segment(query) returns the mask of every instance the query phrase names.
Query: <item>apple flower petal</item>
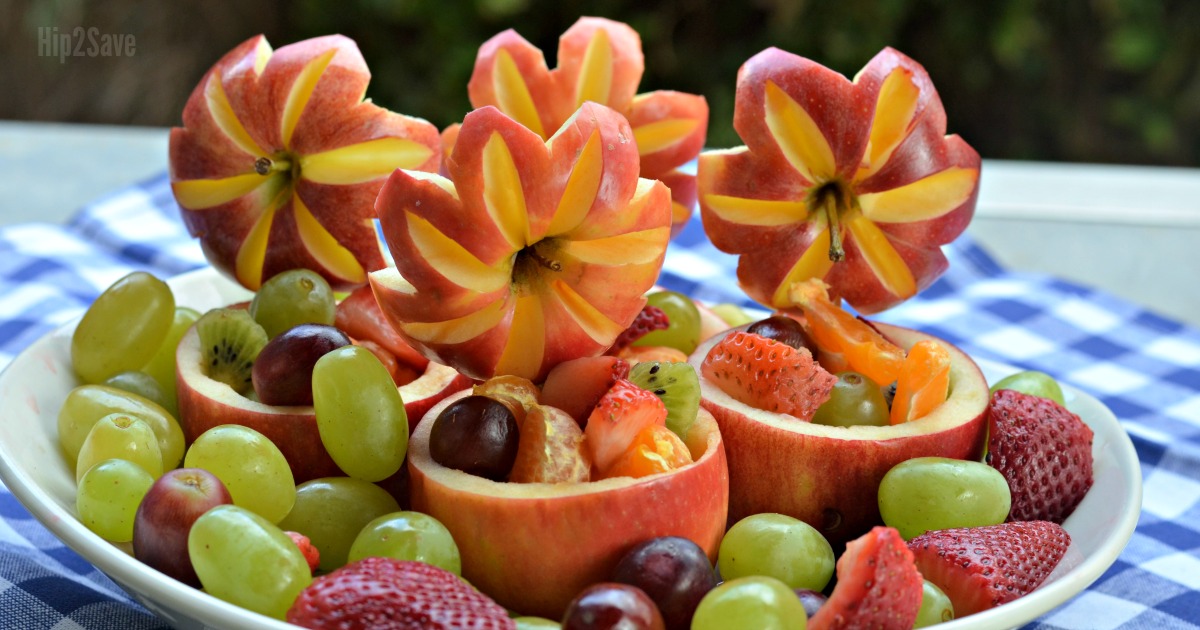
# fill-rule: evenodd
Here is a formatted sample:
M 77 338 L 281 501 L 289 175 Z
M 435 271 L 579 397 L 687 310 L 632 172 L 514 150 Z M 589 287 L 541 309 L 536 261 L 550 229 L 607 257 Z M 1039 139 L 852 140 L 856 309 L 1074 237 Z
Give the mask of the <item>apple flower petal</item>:
M 428 145 L 403 138 L 393 137 L 383 137 L 300 157 L 300 164 L 306 180 L 322 184 L 356 184 L 388 176 L 397 168 L 408 169 L 417 169 L 428 161 L 435 152 Z
M 906 185 L 876 193 L 863 194 L 859 196 L 859 203 L 864 216 L 869 220 L 895 223 L 928 220 L 947 214 L 967 201 L 978 185 L 979 169 L 952 167 Z
M 671 208 L 672 220 L 671 237 L 677 235 L 686 225 L 690 219 L 698 200 L 696 175 L 678 169 L 657 175 L 656 179 L 660 180 L 671 192 Z
M 641 176 L 684 187 L 673 199 L 678 206 L 673 212 L 677 232 L 690 216 L 695 200 L 693 178 L 673 170 L 694 158 L 702 148 L 707 128 L 708 108 L 702 96 L 666 91 L 635 95 L 645 67 L 639 34 L 626 24 L 602 18 L 582 17 L 560 37 L 557 69 L 547 70 L 543 54 L 511 29 L 498 34 L 481 46 L 467 91 L 474 107 L 492 106 L 544 138 L 571 123 L 570 118 L 588 102 L 600 103 L 626 116 L 635 128 L 617 141 L 621 143 L 632 142 L 641 147 Z M 551 228 L 556 234 L 569 229 L 570 214 L 564 214 Z M 457 139 L 457 130 L 444 136 L 449 156 Z M 582 177 L 573 193 L 586 194 L 590 180 Z M 531 216 L 533 231 L 537 234 L 539 219 Z M 593 172 L 585 168 L 580 176 Z M 578 209 L 578 202 L 567 205 Z
M 367 272 L 385 265 L 372 220 L 374 200 L 386 177 L 398 167 L 431 170 L 440 163 L 440 141 L 436 128 L 425 121 L 392 113 L 362 100 L 371 75 L 354 42 L 342 36 L 318 37 L 273 50 L 261 36 L 250 39 L 219 60 L 193 92 L 184 111 L 184 127 L 172 130 L 170 144 L 172 186 L 190 232 L 199 239 L 212 264 L 254 290 L 263 280 L 289 268 L 306 267 L 321 273 L 337 290 L 364 284 Z
M 627 114 L 637 142 L 642 165 L 642 177 L 656 178 L 684 164 L 695 157 L 703 147 L 708 123 L 708 105 L 703 96 L 673 91 L 660 90 L 636 95 Z
M 547 131 L 556 129 L 567 114 L 565 102 L 560 104 L 557 91 L 542 52 L 514 31 L 509 29 L 491 38 L 480 47 L 473 73 L 468 83 L 468 93 L 472 106 L 477 109 L 489 105 L 496 107 L 508 116 L 545 138 Z
M 821 278 L 861 313 L 873 313 L 903 301 L 930 284 L 947 266 L 938 247 L 960 234 L 972 216 L 978 192 L 979 155 L 957 137 L 945 135 L 945 113 L 925 69 L 911 59 L 889 48 L 881 52 L 851 81 L 809 60 L 772 48 L 751 57 L 739 70 L 734 124 L 746 147 L 705 153 L 700 156 L 697 181 L 704 228 L 717 249 L 739 255 L 738 278 L 749 296 L 775 309 L 791 308 L 790 285 L 811 278 Z
M 560 38 L 557 56 L 558 64 L 555 75 L 560 89 L 571 96 L 570 105 L 575 109 L 587 101 L 602 103 L 622 113 L 628 110 L 644 71 L 644 61 L 640 38 L 637 32 L 626 24 L 599 17 L 580 17 Z
M 638 179 L 638 158 L 627 121 L 611 109 L 589 102 L 584 105 L 547 141 L 493 107 L 482 107 L 465 117 L 446 170 L 449 177 L 398 170 L 389 177 L 378 198 L 377 211 L 396 269 L 372 273 L 369 278 L 382 308 L 399 332 L 426 356 L 442 361 L 473 378 L 484 379 L 496 374 L 516 374 L 536 381 L 560 361 L 602 353 L 639 313 L 660 270 L 669 234 L 670 208 L 668 191 L 660 182 Z

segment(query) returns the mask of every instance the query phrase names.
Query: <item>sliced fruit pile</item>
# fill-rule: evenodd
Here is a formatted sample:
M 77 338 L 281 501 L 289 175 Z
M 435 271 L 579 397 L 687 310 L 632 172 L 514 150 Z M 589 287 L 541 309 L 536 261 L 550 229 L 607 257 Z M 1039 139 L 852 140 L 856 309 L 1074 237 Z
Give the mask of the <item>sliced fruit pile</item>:
M 686 363 L 641 362 L 632 370 L 624 359 L 603 356 L 575 359 L 552 369 L 542 388 L 520 377 L 496 377 L 475 386 L 473 395 L 458 400 L 438 414 L 430 436 L 430 450 L 434 461 L 447 467 L 494 480 L 527 483 L 578 483 L 614 477 L 640 477 L 677 470 L 702 455 L 707 445 L 698 442 L 695 452 L 686 445 L 699 405 L 699 388 L 694 370 Z M 563 400 L 568 411 L 552 404 Z
M 856 317 L 830 300 L 825 284 L 818 280 L 810 280 L 794 285 L 791 292 L 800 312 L 798 318 L 780 314 L 752 324 L 743 332 L 732 332 L 709 350 L 702 363 L 702 374 L 735 399 L 760 409 L 789 415 L 801 421 L 838 426 L 878 426 L 914 421 L 924 417 L 946 401 L 950 390 L 950 355 L 939 342 L 922 339 L 906 351 L 889 340 L 867 321 Z

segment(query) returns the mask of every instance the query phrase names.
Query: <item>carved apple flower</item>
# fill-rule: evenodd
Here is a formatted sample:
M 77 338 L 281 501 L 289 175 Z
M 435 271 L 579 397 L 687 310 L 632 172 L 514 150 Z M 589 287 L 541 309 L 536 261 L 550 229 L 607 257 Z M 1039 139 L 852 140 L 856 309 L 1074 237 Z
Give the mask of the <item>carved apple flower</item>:
M 957 237 L 972 219 L 978 192 L 980 157 L 957 135 L 946 136 L 945 111 L 926 71 L 913 60 L 892 49 L 882 50 L 852 81 L 812 61 L 772 48 L 746 61 L 738 75 L 734 125 L 746 146 L 704 153 L 699 157 L 698 184 L 704 228 L 717 249 L 739 255 L 738 276 L 743 288 L 754 299 L 773 308 L 792 308 L 788 293 L 792 283 L 820 277 L 861 313 L 874 313 L 906 300 L 933 282 L 948 266 L 940 247 Z
M 382 188 L 376 208 L 396 266 L 369 274 L 380 307 L 404 337 L 427 356 L 478 380 L 508 373 L 539 381 L 554 364 L 574 358 L 601 354 L 632 321 L 645 303 L 644 292 L 654 285 L 662 264 L 670 232 L 670 198 L 662 183 L 638 178 L 638 158 L 628 122 L 612 109 L 587 102 L 547 140 L 491 106 L 475 110 L 464 119 L 445 176 L 398 169 Z
M 329 36 L 302 41 L 274 51 L 262 36 L 253 37 L 224 56 L 204 77 L 188 99 L 183 115 L 184 127 L 171 130 L 170 159 L 172 189 L 190 233 L 200 238 L 203 250 L 212 264 L 251 290 L 278 272 L 302 266 L 318 271 L 337 289 L 366 283 L 366 272 L 385 265 L 373 222 L 375 197 L 387 176 L 398 167 L 433 171 L 440 160 L 440 142 L 436 128 L 426 121 L 397 114 L 362 100 L 371 75 L 355 43 L 343 36 Z
M 632 127 L 640 158 L 641 177 L 661 180 L 672 190 L 674 230 L 679 231 L 690 217 L 695 201 L 695 177 L 677 169 L 698 155 L 705 140 L 709 107 L 702 96 L 665 90 L 636 94 L 645 67 L 639 34 L 624 23 L 596 17 L 582 17 L 559 38 L 558 67 L 549 71 L 542 52 L 514 31 L 506 30 L 481 45 L 467 90 L 473 107 L 492 105 L 546 139 L 586 101 L 603 104 L 625 115 Z M 450 145 L 457 130 L 449 129 Z

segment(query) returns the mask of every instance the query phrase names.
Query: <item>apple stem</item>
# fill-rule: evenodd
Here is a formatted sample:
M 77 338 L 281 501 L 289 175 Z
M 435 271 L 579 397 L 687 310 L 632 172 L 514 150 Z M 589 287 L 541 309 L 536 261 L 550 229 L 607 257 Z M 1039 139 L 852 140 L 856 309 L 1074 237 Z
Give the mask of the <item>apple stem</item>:
M 830 241 L 828 253 L 829 259 L 834 262 L 839 262 L 843 260 L 845 255 L 842 240 L 840 221 L 840 215 L 837 202 L 838 195 L 834 194 L 825 194 L 823 198 L 822 208 L 826 216 L 830 233 Z

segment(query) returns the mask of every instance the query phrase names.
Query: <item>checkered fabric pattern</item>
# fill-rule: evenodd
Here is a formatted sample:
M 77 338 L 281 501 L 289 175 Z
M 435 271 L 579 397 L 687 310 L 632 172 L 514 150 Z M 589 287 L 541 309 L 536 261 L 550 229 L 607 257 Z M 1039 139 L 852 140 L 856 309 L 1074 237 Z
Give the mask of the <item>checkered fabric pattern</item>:
M 886 321 L 921 329 L 954 342 L 972 355 L 1046 372 L 1099 398 L 1118 416 L 1133 439 L 1144 477 L 1144 507 L 1136 532 L 1117 562 L 1081 595 L 1028 626 L 1035 629 L 1200 628 L 1200 330 L 1161 317 L 1107 294 L 1045 276 L 1007 272 L 965 236 L 946 249 L 952 265 L 946 275 L 915 299 L 879 317 Z M 133 269 L 146 269 L 164 278 L 206 264 L 197 243 L 186 236 L 164 175 L 117 193 L 85 208 L 67 226 L 21 225 L 0 231 L 0 367 L 40 336 L 76 316 L 110 283 Z M 130 599 L 124 592 L 41 527 L 6 490 L 0 490 L 0 628 L 158 628 L 163 623 Z M 736 260 L 712 248 L 695 219 L 671 245 L 660 283 L 708 301 L 747 303 L 735 281 Z

